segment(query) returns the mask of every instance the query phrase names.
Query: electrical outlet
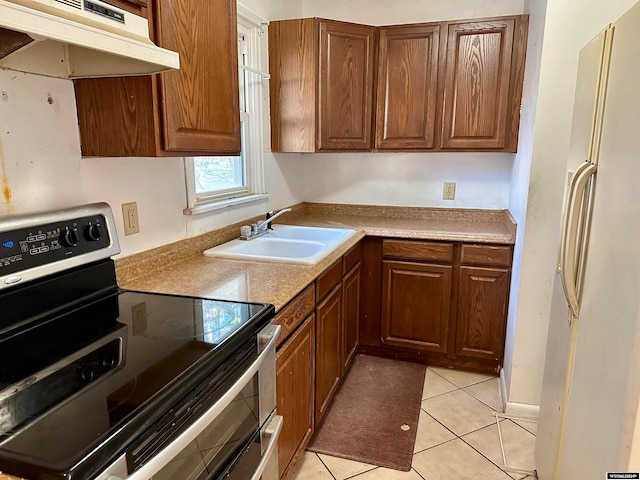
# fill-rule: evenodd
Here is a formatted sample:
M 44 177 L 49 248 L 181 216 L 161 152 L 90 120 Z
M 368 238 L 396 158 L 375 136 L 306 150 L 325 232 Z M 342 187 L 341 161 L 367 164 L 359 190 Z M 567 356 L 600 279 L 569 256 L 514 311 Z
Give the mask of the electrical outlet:
M 455 199 L 455 195 L 456 183 L 454 182 L 444 182 L 443 191 L 443 199 L 446 200 L 453 200 Z
M 135 202 L 128 203 L 122 204 L 122 209 L 125 235 L 129 235 L 139 233 L 140 229 L 139 225 L 138 216 L 137 203 Z

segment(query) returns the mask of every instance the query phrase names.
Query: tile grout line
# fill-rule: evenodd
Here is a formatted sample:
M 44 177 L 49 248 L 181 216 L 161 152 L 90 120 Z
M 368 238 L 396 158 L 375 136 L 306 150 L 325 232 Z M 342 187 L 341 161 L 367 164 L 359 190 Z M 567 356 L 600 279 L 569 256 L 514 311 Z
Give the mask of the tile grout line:
M 481 452 L 475 448 L 470 444 L 463 438 L 459 437 L 460 441 L 461 440 L 468 446 L 480 455 L 497 468 L 508 477 L 512 477 L 508 473 L 504 471 L 502 467 L 498 465 L 486 456 Z M 468 433 L 472 433 L 474 432 L 470 432 Z M 487 427 L 482 427 L 485 428 Z
M 441 379 L 442 378 L 456 388 L 453 388 L 455 389 L 449 391 L 434 395 L 430 397 L 421 399 L 421 404 L 422 406 L 422 402 L 445 395 L 449 393 L 451 393 L 457 390 L 461 390 L 462 388 L 463 387 L 459 387 L 441 376 Z M 432 373 L 436 373 L 435 374 L 440 376 L 440 375 L 435 372 Z
M 508 419 L 511 421 L 521 428 L 525 430 L 531 434 L 535 437 L 537 437 L 537 434 L 533 432 L 527 428 L 519 424 L 514 420 L 512 419 Z M 534 423 L 536 422 L 531 422 Z
M 483 454 L 477 450 L 462 437 L 486 428 L 492 425 L 493 422 L 486 425 L 460 435 L 457 434 L 451 430 L 444 424 L 430 414 L 428 412 L 421 408 L 425 413 L 444 428 L 453 434 L 455 438 L 450 439 L 414 453 L 413 455 L 424 452 L 433 448 L 440 446 L 457 439 L 461 440 L 502 472 L 506 475 L 510 477 L 510 475 L 506 472 L 500 466 L 496 464 Z M 457 389 L 462 390 L 462 387 Z M 504 419 L 500 421 L 507 420 L 508 419 Z
M 423 409 L 421 409 L 435 421 L 445 428 L 447 430 L 453 434 L 454 436 L 458 436 L 458 435 L 443 423 L 436 418 L 427 411 Z
M 446 381 L 452 384 L 456 388 L 452 390 L 421 399 L 421 403 L 425 401 L 430 399 L 439 397 L 453 392 L 457 390 L 462 390 L 466 393 L 482 403 L 488 407 L 495 411 L 494 407 L 488 404 L 479 398 L 476 397 L 472 394 L 466 391 L 465 388 L 477 385 L 481 383 L 488 382 L 494 379 L 490 379 L 479 382 L 463 387 L 459 387 L 451 382 L 441 377 Z
M 503 470 L 503 466 L 498 465 L 481 452 L 474 447 L 474 446 L 469 443 L 468 443 L 462 436 L 458 438 L 461 440 L 467 445 L 499 469 L 506 475 L 509 477 L 514 478 L 507 472 Z M 463 435 L 468 435 L 472 433 L 476 432 L 482 429 L 487 428 L 487 426 L 481 428 L 465 434 Z M 509 419 L 505 419 L 503 420 L 507 420 Z
M 488 457 L 481 452 L 463 438 L 460 438 L 464 443 L 470 447 L 480 455 L 485 458 L 488 462 L 495 466 L 503 473 L 508 477 L 513 478 L 510 473 L 504 471 L 503 467 L 494 462 Z
M 456 433 L 446 426 L 445 424 L 441 422 L 421 406 L 421 410 L 428 414 L 432 418 L 439 423 L 453 434 L 459 437 Z M 493 407 L 490 406 L 475 397 L 466 391 L 464 392 L 472 398 L 478 401 L 488 408 L 494 411 Z M 488 424 L 471 431 L 465 433 L 462 435 L 466 435 L 472 433 L 483 428 L 485 428 L 495 422 L 492 419 L 492 422 Z M 434 398 L 448 394 L 453 393 L 455 390 L 448 392 L 430 398 Z M 463 387 L 456 389 L 464 391 Z M 425 399 L 428 400 L 430 399 Z M 520 427 L 523 428 L 525 427 Z
M 331 471 L 328 466 L 327 466 L 316 452 L 310 452 L 313 453 L 315 455 L 324 467 L 329 473 L 334 480 L 337 480 L 336 476 Z
M 463 387 L 460 387 L 456 384 L 449 380 L 445 377 L 437 372 L 435 370 L 431 369 L 432 372 L 438 375 L 445 380 L 450 383 L 457 387 L 459 389 L 467 388 L 468 387 L 482 383 L 486 381 L 492 380 L 500 377 L 494 377 L 472 383 Z M 453 369 L 453 371 L 459 371 L 454 369 Z M 441 367 L 436 367 L 439 368 Z M 472 373 L 474 372 L 469 372 Z
M 425 477 L 419 472 L 412 466 L 410 471 L 414 471 L 419 478 L 423 480 L 426 480 L 426 477 Z M 413 464 L 413 461 L 412 462 Z
M 468 392 L 465 390 L 464 389 L 468 387 L 461 388 L 462 392 L 463 390 L 464 392 L 480 402 L 485 405 L 493 411 L 491 412 L 495 411 L 501 413 L 503 413 L 498 410 L 497 410 L 492 406 L 487 403 L 481 399 Z
M 535 437 L 537 437 L 537 435 L 530 431 L 526 428 L 520 425 L 512 419 L 505 418 L 504 420 L 506 420 L 510 421 L 516 426 L 522 429 L 526 432 L 534 436 Z
M 346 476 L 344 480 L 350 480 L 355 478 L 366 473 L 368 473 L 383 467 L 377 466 L 372 466 L 372 468 L 347 477 Z M 336 458 L 340 458 L 342 457 L 338 457 Z M 350 459 L 346 459 L 344 460 L 348 460 Z M 358 463 L 362 463 L 364 462 L 360 462 Z M 373 464 L 369 464 L 367 465 L 371 465 Z

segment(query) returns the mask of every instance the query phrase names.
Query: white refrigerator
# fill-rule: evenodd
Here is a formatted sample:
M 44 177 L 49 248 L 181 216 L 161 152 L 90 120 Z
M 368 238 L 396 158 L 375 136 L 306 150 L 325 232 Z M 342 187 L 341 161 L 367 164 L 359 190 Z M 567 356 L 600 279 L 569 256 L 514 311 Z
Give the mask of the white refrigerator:
M 640 472 L 640 217 L 640 2 L 581 50 L 569 156 L 566 167 L 570 171 L 564 209 L 563 230 L 552 302 L 535 456 L 537 472 L 540 480 L 604 480 L 609 472 Z

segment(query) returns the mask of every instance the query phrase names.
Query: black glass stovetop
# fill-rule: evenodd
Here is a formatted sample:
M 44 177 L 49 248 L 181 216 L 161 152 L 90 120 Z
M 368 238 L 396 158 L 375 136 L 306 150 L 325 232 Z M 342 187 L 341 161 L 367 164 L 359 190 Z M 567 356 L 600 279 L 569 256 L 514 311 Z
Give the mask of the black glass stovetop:
M 118 290 L 97 296 L 60 314 L 38 319 L 35 325 L 22 328 L 18 334 L 4 334 L 0 342 L 0 470 L 38 480 L 40 469 L 53 476 L 41 478 L 87 478 L 121 454 L 124 448 L 149 427 L 166 411 L 219 369 L 248 341 L 257 342 L 256 335 L 272 318 L 273 306 L 231 302 Z

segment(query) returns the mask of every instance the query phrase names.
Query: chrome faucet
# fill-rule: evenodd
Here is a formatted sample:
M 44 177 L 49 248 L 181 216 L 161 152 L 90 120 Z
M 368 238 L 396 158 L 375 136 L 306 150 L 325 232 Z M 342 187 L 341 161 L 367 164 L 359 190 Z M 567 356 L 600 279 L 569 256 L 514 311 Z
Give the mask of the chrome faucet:
M 255 223 L 250 226 L 247 225 L 240 228 L 241 231 L 240 240 L 251 240 L 267 233 L 271 230 L 271 222 L 276 218 L 283 214 L 291 211 L 291 208 L 285 208 L 276 213 L 273 211 L 267 212 L 265 220 Z

